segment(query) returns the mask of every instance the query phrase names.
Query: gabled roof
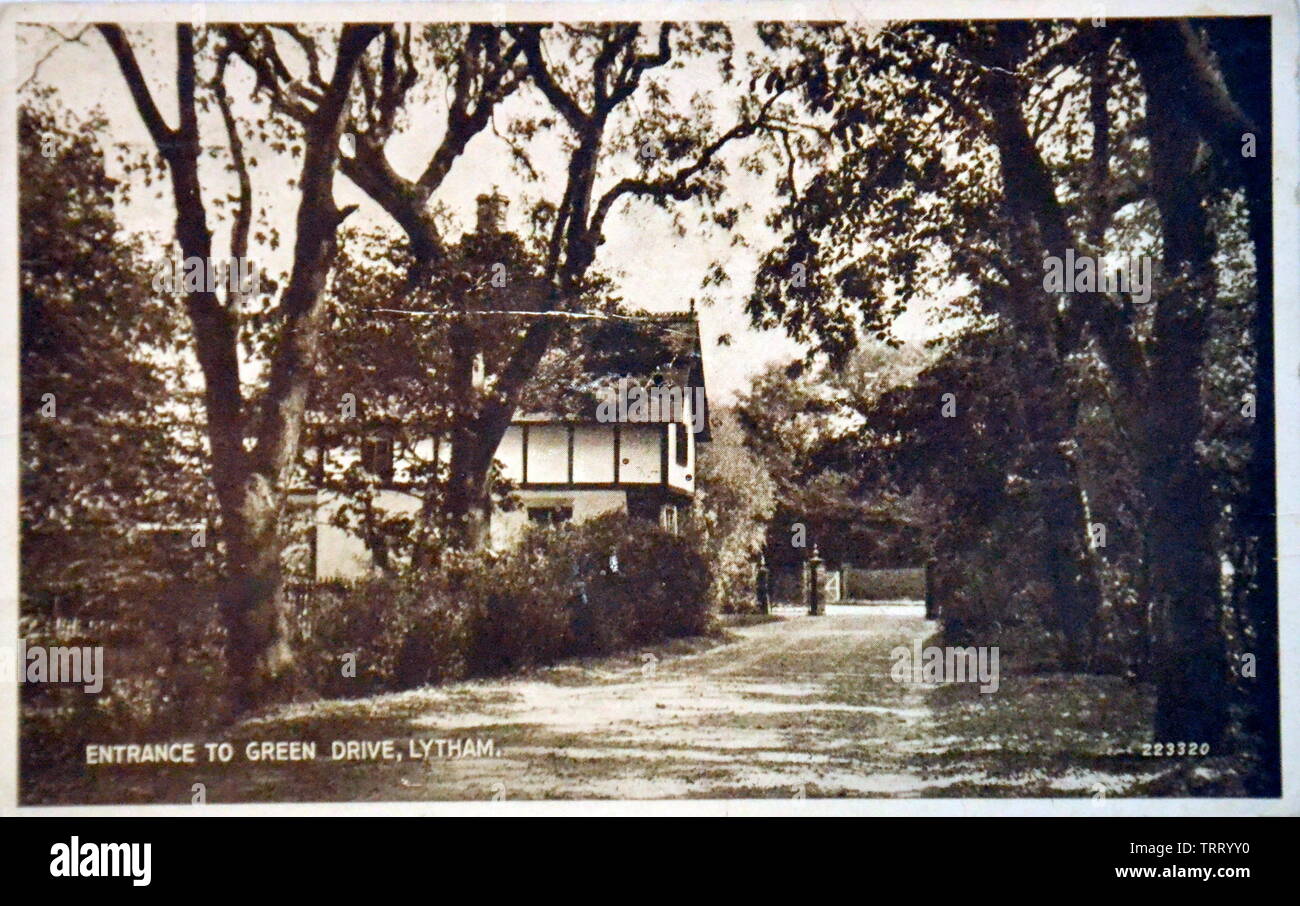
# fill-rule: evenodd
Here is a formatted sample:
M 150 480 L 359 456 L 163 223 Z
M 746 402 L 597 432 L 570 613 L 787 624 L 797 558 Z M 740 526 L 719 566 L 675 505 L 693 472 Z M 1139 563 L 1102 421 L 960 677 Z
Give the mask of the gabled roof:
M 693 310 L 685 312 L 620 312 L 574 322 L 567 338 L 549 349 L 523 394 L 516 417 L 520 421 L 596 422 L 596 407 L 622 379 L 644 386 L 669 386 L 689 390 L 705 387 L 701 343 L 697 318 Z M 707 390 L 704 394 L 704 417 L 700 440 L 709 440 Z

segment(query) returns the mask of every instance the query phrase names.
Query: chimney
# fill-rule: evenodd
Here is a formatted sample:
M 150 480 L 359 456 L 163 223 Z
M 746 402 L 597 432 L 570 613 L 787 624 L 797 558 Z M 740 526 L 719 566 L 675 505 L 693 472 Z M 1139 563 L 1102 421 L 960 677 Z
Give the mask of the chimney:
M 482 194 L 477 197 L 477 232 L 482 235 L 500 233 L 504 225 L 505 213 L 509 201 L 495 190 L 490 194 Z

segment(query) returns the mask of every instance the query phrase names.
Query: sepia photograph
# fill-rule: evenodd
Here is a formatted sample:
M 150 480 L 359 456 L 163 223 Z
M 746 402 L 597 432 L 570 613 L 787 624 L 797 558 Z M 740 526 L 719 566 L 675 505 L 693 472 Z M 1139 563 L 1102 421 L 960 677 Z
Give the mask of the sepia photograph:
M 16 683 L 17 806 L 205 806 L 333 803 L 778 802 L 792 814 L 821 800 L 997 800 L 1010 813 L 1062 799 L 1093 815 L 1126 802 L 1247 801 L 1248 814 L 1284 811 L 1278 497 L 1282 374 L 1295 401 L 1294 327 L 1294 273 L 1275 288 L 1276 197 L 1291 223 L 1296 136 L 1276 133 L 1275 69 L 1294 86 L 1293 12 L 1241 5 L 1145 18 L 1114 4 L 1073 4 L 1071 16 L 914 9 L 878 4 L 582 4 L 11 6 L 11 327 L 16 573 L 3 672 Z

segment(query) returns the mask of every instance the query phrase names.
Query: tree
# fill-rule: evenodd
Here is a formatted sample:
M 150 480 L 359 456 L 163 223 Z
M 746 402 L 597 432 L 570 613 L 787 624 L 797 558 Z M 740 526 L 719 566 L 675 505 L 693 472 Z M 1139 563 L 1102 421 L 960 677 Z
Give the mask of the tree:
M 405 246 L 394 245 L 383 231 L 348 232 L 329 296 L 328 324 L 309 408 L 313 441 L 326 449 L 357 449 L 380 438 L 391 444 L 407 490 L 420 501 L 413 514 L 385 512 L 376 502 L 381 480 L 359 458 L 340 474 L 310 461 L 302 465 L 320 487 L 345 498 L 335 517 L 339 525 L 366 540 L 381 567 L 390 559 L 425 567 L 437 559 L 440 546 L 455 528 L 446 450 L 458 424 L 467 418 L 454 404 L 462 396 L 463 348 L 472 349 L 470 389 L 485 375 L 497 373 L 513 351 L 514 336 L 526 326 L 526 318 L 515 313 L 530 303 L 519 296 L 519 285 L 537 280 L 540 266 L 523 241 L 511 233 L 467 233 L 445 248 L 445 258 L 430 266 L 419 292 L 404 292 L 412 260 Z M 556 342 L 569 353 L 552 361 L 550 375 L 533 383 L 562 389 L 581 386 L 583 368 L 594 352 L 570 329 L 560 328 Z M 493 281 L 491 262 L 513 261 L 513 280 Z M 488 483 L 497 504 L 505 503 L 510 488 L 495 478 Z M 472 298 L 480 317 L 470 320 L 460 308 Z M 591 308 L 602 311 L 614 303 L 593 301 Z M 451 343 L 453 334 L 462 340 L 460 348 Z M 393 311 L 396 297 L 404 308 Z
M 1266 663 L 1276 660 L 1276 536 L 1271 522 L 1276 500 L 1272 376 L 1272 209 L 1270 187 L 1271 133 L 1267 100 L 1257 101 L 1259 81 L 1268 75 L 1267 20 L 1257 19 L 1225 23 L 1170 20 L 1124 26 L 1123 33 L 1148 95 L 1147 131 L 1152 140 L 1153 191 L 1160 211 L 1166 270 L 1173 276 L 1151 363 L 1150 385 L 1154 419 L 1148 446 L 1151 494 L 1162 495 L 1151 534 L 1154 567 L 1178 572 L 1165 585 L 1171 596 L 1162 602 L 1176 647 L 1162 680 L 1164 702 L 1156 723 L 1162 735 L 1188 729 L 1208 733 L 1227 722 L 1226 710 L 1207 701 L 1221 690 L 1226 672 L 1218 653 L 1220 607 L 1206 594 L 1219 570 L 1211 541 L 1186 537 L 1187 510 L 1210 497 L 1212 478 L 1203 459 L 1186 453 L 1170 462 L 1168 449 L 1187 451 L 1205 420 L 1185 421 L 1202 410 L 1195 395 L 1200 386 L 1192 377 L 1204 371 L 1214 279 L 1214 244 L 1205 213 L 1207 196 L 1216 189 L 1240 190 L 1245 200 L 1250 242 L 1255 261 L 1256 319 L 1251 339 L 1257 359 L 1252 399 L 1258 408 L 1251 459 L 1251 493 L 1240 500 L 1241 530 L 1258 541 L 1259 557 L 1253 559 L 1246 600 Z M 1268 682 L 1259 708 L 1266 764 L 1278 757 L 1277 683 Z M 1207 180 L 1199 152 L 1203 144 L 1213 152 L 1214 174 Z
M 733 80 L 730 34 L 721 25 L 664 23 L 653 36 L 643 35 L 640 24 L 587 25 L 429 26 L 416 35 L 411 28 L 386 27 L 378 59 L 363 61 L 360 70 L 364 104 L 347 123 L 357 151 L 342 160 L 342 171 L 392 218 L 405 234 L 410 260 L 406 294 L 421 289 L 449 254 L 435 213 L 435 196 L 474 137 L 491 128 L 509 143 L 517 166 L 532 182 L 538 179 L 530 144 L 558 129 L 566 162 L 559 201 L 541 200 L 529 213 L 542 263 L 540 284 L 522 281 L 512 261 L 500 261 L 510 274 L 517 308 L 538 313 L 513 335 L 513 350 L 477 387 L 471 377 L 479 352 L 474 317 L 481 299 L 473 295 L 454 301 L 463 316 L 448 321 L 448 342 L 455 358 L 449 377 L 452 451 L 446 498 L 453 543 L 473 547 L 486 539 L 492 457 L 532 376 L 565 320 L 543 314 L 585 312 L 592 303 L 593 267 L 609 216 L 624 202 L 637 198 L 661 206 L 690 201 L 715 209 L 724 193 L 723 149 L 775 127 L 791 84 L 760 97 L 755 85 L 741 95 L 733 125 L 713 129 L 713 109 L 707 98 L 675 99 L 661 76 L 688 58 L 714 58 L 724 83 Z M 301 102 L 320 90 L 317 64 L 310 65 L 311 75 L 295 80 L 279 62 L 276 39 L 293 40 L 314 61 L 313 40 L 297 29 L 243 28 L 232 31 L 238 53 L 256 69 L 280 111 L 301 118 Z M 395 172 L 384 149 L 401 131 L 403 115 L 421 95 L 431 95 L 443 71 L 449 96 L 444 130 L 428 152 L 428 164 L 412 179 Z M 548 115 L 517 114 L 498 130 L 493 117 L 507 98 L 527 86 L 539 93 Z M 618 163 L 631 172 L 598 192 L 598 179 Z M 734 208 L 712 213 L 723 224 L 734 221 Z
M 775 485 L 764 462 L 746 448 L 744 434 L 732 408 L 715 408 L 710 415 L 711 441 L 701 447 L 697 469 L 697 495 L 694 504 L 713 567 L 711 595 L 715 606 L 721 610 L 744 609 L 756 600 L 756 580 L 757 558 L 765 545 L 767 524 L 775 509 Z
M 36 93 L 19 107 L 21 376 L 23 577 L 24 615 L 77 619 L 119 617 L 122 602 L 152 598 L 160 587 L 182 575 L 200 579 L 206 551 L 192 545 L 192 532 L 205 530 L 208 490 L 202 477 L 200 440 L 184 421 L 192 403 L 172 392 L 172 380 L 155 365 L 183 342 L 183 327 L 165 299 L 152 295 L 146 255 L 119 225 L 115 208 L 123 187 L 107 175 L 103 151 L 93 137 L 104 133 L 103 119 L 80 121 L 61 109 L 49 93 Z M 181 526 L 186 530 L 168 536 L 152 530 Z M 166 474 L 166 484 L 150 478 Z
M 795 42 L 811 62 L 834 58 L 839 67 L 809 84 L 808 105 L 831 111 L 843 152 L 835 165 L 792 196 L 783 218 L 786 242 L 769 256 L 750 307 L 756 321 L 815 336 L 826 351 L 840 355 L 859 327 L 880 332 L 917 292 L 946 281 L 969 288 L 952 308 L 959 317 L 993 317 L 1012 326 L 1025 380 L 1049 387 L 1056 401 L 1045 410 L 1050 471 L 1043 475 L 1049 546 L 1059 567 L 1053 592 L 1073 610 L 1076 625 L 1105 607 L 1096 558 L 1086 543 L 1088 449 L 1079 447 L 1080 406 L 1093 390 L 1103 395 L 1137 464 L 1144 553 L 1139 592 L 1157 611 L 1158 729 L 1162 736 L 1221 743 L 1229 701 L 1223 633 L 1217 629 L 1218 517 L 1222 507 L 1197 448 L 1214 416 L 1201 403 L 1206 318 L 1215 301 L 1206 213 L 1212 186 L 1241 188 L 1253 212 L 1267 210 L 1261 170 L 1240 159 L 1242 137 L 1254 125 L 1233 99 L 1198 30 L 1188 23 L 1160 22 L 1108 31 L 1082 23 L 897 24 L 868 37 L 824 29 L 790 35 L 774 30 L 768 40 Z M 1161 235 L 1162 263 L 1154 304 L 1144 310 L 1125 297 L 1093 291 L 1055 296 L 1042 283 L 1042 257 L 1143 250 L 1142 226 Z M 1206 170 L 1200 144 L 1215 150 L 1218 163 Z M 790 281 L 792 266 L 801 265 L 809 279 Z
M 772 365 L 753 380 L 750 390 L 739 399 L 735 411 L 747 448 L 753 451 L 772 479 L 774 500 L 763 544 L 770 566 L 789 569 L 800 566 L 815 544 L 828 561 L 898 565 L 926 560 L 925 522 L 912 489 L 882 479 L 880 450 L 889 445 L 878 433 L 874 402 L 899 386 L 911 383 L 933 353 L 915 346 L 894 347 L 869 341 L 856 349 L 840 367 L 827 364 L 812 369 L 802 362 Z
M 185 300 L 197 358 L 203 375 L 210 475 L 220 509 L 225 582 L 221 597 L 234 709 L 241 712 L 279 693 L 292 658 L 286 607 L 281 590 L 281 520 L 288 481 L 296 464 L 304 411 L 323 319 L 322 292 L 334 258 L 337 228 L 350 211 L 336 208 L 332 187 L 354 74 L 368 45 L 380 32 L 375 25 L 348 25 L 340 29 L 334 48 L 334 67 L 302 121 L 302 169 L 296 184 L 298 203 L 291 275 L 274 313 L 278 330 L 255 414 L 241 384 L 239 349 L 241 315 L 238 292 L 224 300 L 208 286 L 186 287 Z M 235 48 L 228 37 L 216 50 L 211 80 L 202 84 L 195 30 L 186 23 L 175 27 L 177 126 L 167 125 L 123 28 L 101 24 L 99 31 L 113 53 L 136 107 L 167 170 L 176 216 L 176 239 L 184 258 L 210 262 L 214 243 L 199 165 L 205 145 L 200 132 L 200 91 L 206 87 L 222 113 L 230 159 L 240 186 L 230 239 L 231 258 L 246 258 L 253 210 L 243 140 L 223 82 Z
M 832 158 L 823 146 L 810 149 L 802 158 L 816 165 L 803 186 L 783 185 L 788 204 L 775 218 L 785 241 L 765 256 L 748 309 L 757 325 L 784 328 L 836 361 L 844 359 L 862 332 L 888 338 L 890 322 L 916 301 L 929 299 L 951 286 L 959 290 L 946 311 L 957 322 L 1002 318 L 1018 325 L 1026 374 L 1054 388 L 1062 404 L 1046 411 L 1056 442 L 1043 448 L 1049 457 L 1042 478 L 1056 593 L 1077 626 L 1087 625 L 1102 606 L 1100 577 L 1086 542 L 1087 523 L 1070 436 L 1074 419 L 1065 325 L 1042 287 L 1039 234 L 1031 213 L 1033 194 L 1012 183 L 1028 170 L 1029 126 L 1015 102 L 1029 83 L 1002 84 L 994 77 L 1018 64 L 969 59 L 996 51 L 1026 54 L 1034 29 L 1022 23 L 1008 23 L 1005 37 L 995 26 L 935 24 L 886 29 L 870 37 L 835 27 L 767 31 L 769 43 L 798 48 L 804 68 L 813 67 L 818 75 L 806 81 L 806 107 L 832 115 L 826 131 L 840 146 Z M 1027 65 L 1048 65 L 1036 56 Z

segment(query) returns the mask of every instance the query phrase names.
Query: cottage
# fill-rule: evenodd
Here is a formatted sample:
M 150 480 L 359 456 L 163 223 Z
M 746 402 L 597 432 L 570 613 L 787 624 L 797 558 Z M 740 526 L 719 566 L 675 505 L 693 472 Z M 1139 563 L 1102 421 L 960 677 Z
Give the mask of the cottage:
M 560 410 L 519 412 L 495 454 L 504 478 L 516 485 L 520 508 L 494 515 L 491 538 L 496 545 L 508 543 L 526 521 L 553 523 L 571 519 L 579 521 L 614 509 L 658 521 L 675 531 L 682 511 L 694 493 L 697 443 L 708 440 L 707 413 L 697 413 L 697 407 L 707 406 L 699 360 L 698 330 L 693 314 L 650 317 L 648 329 L 688 331 L 695 345 L 692 366 L 683 368 L 672 362 L 645 362 L 651 387 L 673 386 L 692 389 L 680 395 L 681 405 L 666 407 L 654 417 L 639 418 L 624 405 L 620 417 L 609 417 L 620 408 L 608 398 L 623 394 L 629 386 L 628 376 L 610 377 L 587 414 Z
M 710 438 L 698 320 L 691 311 L 663 313 L 617 311 L 570 323 L 569 338 L 544 356 L 495 452 L 497 488 L 505 488 L 507 504 L 490 513 L 489 544 L 499 549 L 511 544 L 529 523 L 579 522 L 613 510 L 656 521 L 675 532 L 695 492 L 698 445 Z M 373 568 L 376 552 L 358 533 L 339 527 L 334 515 L 346 499 L 325 489 L 325 476 L 361 465 L 380 485 L 373 505 L 386 516 L 418 515 L 428 480 L 414 462 L 450 464 L 453 446 L 447 433 L 413 431 L 411 425 L 370 426 L 359 436 L 306 441 L 320 481 L 294 495 L 300 513 L 308 514 L 298 553 L 306 573 L 318 580 L 354 578 Z

